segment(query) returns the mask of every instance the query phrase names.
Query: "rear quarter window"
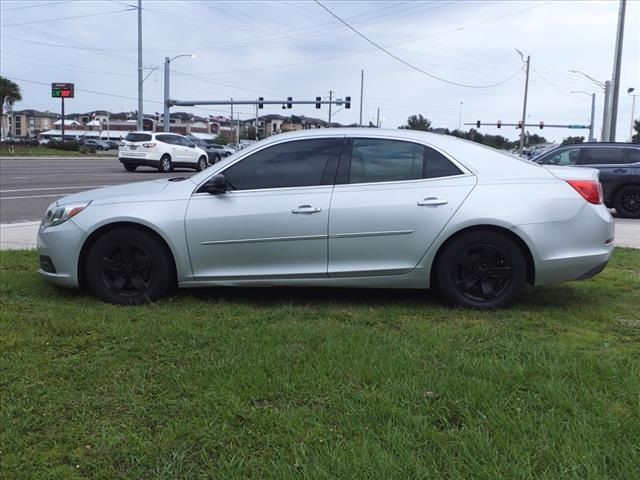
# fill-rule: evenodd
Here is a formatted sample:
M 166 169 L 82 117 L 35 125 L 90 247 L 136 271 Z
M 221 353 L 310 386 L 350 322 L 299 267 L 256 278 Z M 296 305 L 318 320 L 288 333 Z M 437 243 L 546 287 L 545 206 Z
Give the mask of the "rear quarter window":
M 140 133 L 129 133 L 125 138 L 126 141 L 133 142 L 143 142 L 150 141 L 152 138 L 150 134 Z

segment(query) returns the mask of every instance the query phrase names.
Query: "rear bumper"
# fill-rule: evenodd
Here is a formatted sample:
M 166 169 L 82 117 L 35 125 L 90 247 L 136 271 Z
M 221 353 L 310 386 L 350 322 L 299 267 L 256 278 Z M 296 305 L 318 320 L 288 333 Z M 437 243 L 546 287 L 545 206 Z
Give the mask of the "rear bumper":
M 594 205 L 588 204 L 574 217 L 568 221 L 537 224 L 518 225 L 518 228 L 537 250 L 533 253 L 535 265 L 535 285 L 543 285 L 566 281 L 588 279 L 601 272 L 606 266 L 611 257 L 614 247 L 614 236 L 615 224 L 608 209 L 603 205 Z
M 119 157 L 119 161 L 124 165 L 147 166 L 158 168 L 160 164 L 160 160 L 158 159 L 136 157 L 138 158 L 128 157 Z

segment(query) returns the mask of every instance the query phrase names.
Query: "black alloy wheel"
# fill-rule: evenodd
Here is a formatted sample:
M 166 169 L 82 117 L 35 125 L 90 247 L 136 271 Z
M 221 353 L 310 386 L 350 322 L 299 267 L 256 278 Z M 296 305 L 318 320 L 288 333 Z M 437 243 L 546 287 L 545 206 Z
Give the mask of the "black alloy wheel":
M 87 279 L 96 295 L 111 303 L 124 304 L 139 304 L 155 300 L 165 295 L 175 281 L 171 264 L 165 247 L 151 235 L 134 228 L 111 230 L 99 238 L 89 252 L 86 264 Z
M 496 231 L 474 231 L 463 234 L 455 239 L 445 247 L 437 263 L 435 274 L 436 286 L 447 301 L 454 305 L 473 308 L 488 309 L 505 307 L 512 303 L 523 292 L 526 281 L 526 262 L 523 254 L 518 245 L 506 235 Z
M 613 205 L 619 215 L 625 218 L 640 218 L 640 186 L 630 185 L 620 189 L 616 194 L 614 200 Z

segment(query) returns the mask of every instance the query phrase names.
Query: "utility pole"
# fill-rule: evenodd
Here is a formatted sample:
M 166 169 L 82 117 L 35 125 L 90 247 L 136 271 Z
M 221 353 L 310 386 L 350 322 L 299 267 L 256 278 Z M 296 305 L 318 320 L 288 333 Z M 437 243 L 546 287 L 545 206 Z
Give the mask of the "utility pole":
M 61 132 L 62 142 L 66 141 L 65 140 L 65 114 L 64 101 L 64 97 L 61 97 L 61 112 L 62 116 L 61 121 Z M 15 127 L 13 126 L 13 122 L 12 120 L 12 125 L 14 129 L 14 135 L 15 133 Z
M 364 76 L 364 72 L 365 71 L 361 70 L 361 80 L 360 99 L 360 103 L 359 122 L 359 126 L 362 127 L 363 105 L 363 94 Z
M 143 129 L 143 76 L 142 43 L 142 0 L 138 0 L 138 104 L 137 127 L 138 131 Z
M 633 141 L 634 122 L 635 110 L 635 97 L 639 95 L 633 95 L 634 88 L 629 88 L 627 93 L 632 96 L 632 101 L 631 118 L 630 129 L 629 138 L 629 142 Z
M 169 103 L 169 79 L 170 75 L 169 71 L 170 67 L 170 57 L 165 57 L 164 68 L 164 101 L 163 124 L 163 132 L 170 132 L 170 126 Z
M 380 107 L 377 108 L 377 112 L 376 127 L 379 128 L 380 128 Z
M 530 70 L 530 56 L 527 56 L 526 65 L 526 79 L 524 97 L 522 119 L 522 128 L 520 134 L 519 152 L 522 152 L 524 147 L 525 133 L 524 126 L 526 122 L 527 97 L 528 95 L 529 72 Z
M 608 142 L 610 137 L 610 122 L 611 118 L 610 113 L 611 81 L 605 81 L 604 86 L 604 103 L 603 122 L 601 138 L 601 142 Z
M 590 122 L 589 137 L 589 141 L 591 142 L 595 142 L 594 128 L 595 114 L 595 110 L 596 94 L 594 93 L 592 94 L 591 113 Z
M 233 120 L 234 118 L 233 103 L 232 102 L 231 105 L 230 106 L 231 110 L 231 121 L 232 139 L 232 143 L 236 143 L 235 138 L 235 129 Z M 233 100 L 233 98 L 231 98 L 231 103 Z
M 620 84 L 620 77 L 623 43 L 623 42 L 626 2 L 626 0 L 620 0 L 620 5 L 618 23 L 613 71 L 612 79 L 613 87 L 611 102 L 610 128 L 609 141 L 616 141 L 616 132 L 619 94 Z
M 329 103 L 329 110 L 328 123 L 328 127 L 331 128 L 332 112 L 332 103 Z M 330 91 L 329 94 L 329 101 L 332 102 L 332 91 Z
M 259 126 L 258 113 L 258 109 L 259 107 L 257 103 L 255 106 L 256 115 L 255 118 L 256 122 L 255 135 L 255 140 L 258 141 L 259 139 L 258 130 Z
M 463 101 L 460 101 L 459 117 L 458 130 L 458 131 L 462 131 L 461 130 L 462 121 L 461 123 L 462 118 L 462 115 Z

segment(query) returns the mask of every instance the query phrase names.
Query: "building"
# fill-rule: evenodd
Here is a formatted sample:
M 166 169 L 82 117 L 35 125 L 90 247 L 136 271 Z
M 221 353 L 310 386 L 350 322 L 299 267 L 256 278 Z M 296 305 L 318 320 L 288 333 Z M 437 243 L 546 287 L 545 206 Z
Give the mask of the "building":
M 2 136 L 26 138 L 32 138 L 37 137 L 39 133 L 53 128 L 55 121 L 61 116 L 55 113 L 47 111 L 42 112 L 37 110 L 29 109 L 9 112 L 4 116 L 3 121 Z

